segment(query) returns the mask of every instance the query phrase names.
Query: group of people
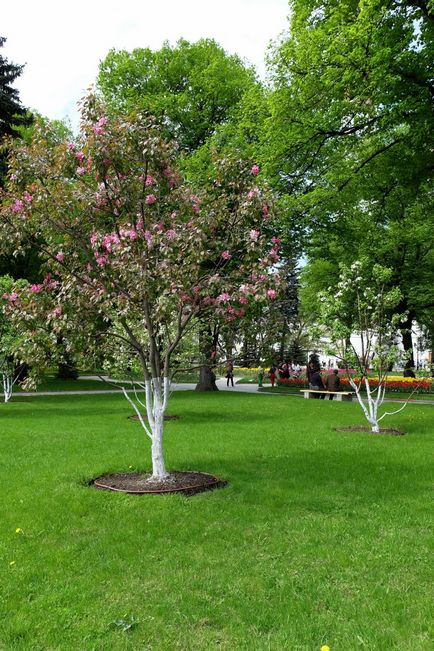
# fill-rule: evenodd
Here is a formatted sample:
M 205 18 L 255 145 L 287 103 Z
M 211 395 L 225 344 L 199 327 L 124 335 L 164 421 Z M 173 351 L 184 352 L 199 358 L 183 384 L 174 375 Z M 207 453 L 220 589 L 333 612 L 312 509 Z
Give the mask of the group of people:
M 298 362 L 295 363 L 287 361 L 281 361 L 276 365 L 272 364 L 268 372 L 268 377 L 270 381 L 271 386 L 274 387 L 277 378 L 280 379 L 288 379 L 291 377 L 300 377 L 301 371 L 302 369 Z M 261 367 L 258 374 L 259 378 L 259 386 L 262 386 L 263 369 L 261 378 Z
M 338 369 L 335 369 L 328 374 L 324 382 L 321 375 L 319 367 L 312 363 L 309 363 L 307 370 L 307 376 L 309 387 L 310 389 L 320 391 L 329 391 L 329 394 L 315 394 L 314 398 L 326 399 L 325 398 L 333 399 L 333 392 L 340 392 L 340 379 L 338 373 Z

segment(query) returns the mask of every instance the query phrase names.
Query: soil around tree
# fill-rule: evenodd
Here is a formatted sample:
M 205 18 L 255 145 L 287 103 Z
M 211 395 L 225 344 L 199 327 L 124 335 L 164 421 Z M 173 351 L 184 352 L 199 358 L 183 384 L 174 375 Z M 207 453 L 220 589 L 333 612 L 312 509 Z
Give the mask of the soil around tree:
M 350 427 L 333 428 L 334 431 L 343 432 L 364 432 L 369 433 L 375 435 L 379 435 L 384 434 L 388 435 L 401 436 L 405 435 L 405 432 L 394 428 L 380 428 L 380 431 L 377 433 L 372 431 L 371 427 L 363 426 L 354 426 Z
M 99 490 L 106 490 L 140 495 L 145 494 L 156 494 L 181 493 L 188 496 L 226 486 L 227 482 L 215 476 L 206 473 L 195 471 L 173 471 L 167 478 L 159 480 L 151 480 L 151 473 L 134 472 L 124 473 L 114 473 L 101 476 L 91 481 L 90 485 Z
M 179 419 L 179 416 L 175 415 L 164 415 L 164 421 L 177 420 Z M 137 421 L 140 419 L 139 418 L 136 413 L 127 417 L 128 419 Z M 145 419 L 146 420 L 147 420 L 146 416 Z

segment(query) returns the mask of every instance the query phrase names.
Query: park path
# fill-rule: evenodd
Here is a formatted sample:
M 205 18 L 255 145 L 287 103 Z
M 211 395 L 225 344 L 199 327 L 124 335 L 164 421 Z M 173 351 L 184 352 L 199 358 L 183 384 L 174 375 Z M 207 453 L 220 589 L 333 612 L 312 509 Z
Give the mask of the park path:
M 254 393 L 258 395 L 286 395 L 297 398 L 303 398 L 302 394 L 288 394 L 281 392 L 277 389 L 274 393 L 264 392 L 258 392 L 258 388 L 256 384 L 235 384 L 234 387 L 227 387 L 226 382 L 226 378 L 221 378 L 216 381 L 218 389 L 222 391 L 226 391 L 238 393 Z M 113 388 L 114 389 L 88 390 L 51 391 L 35 392 L 21 392 L 14 395 L 16 396 L 31 397 L 65 395 L 99 395 L 120 393 L 120 390 Z M 196 385 L 195 383 L 172 383 L 172 391 L 194 390 Z M 425 404 L 434 405 L 434 400 L 409 400 L 407 404 Z M 95 380 L 104 381 L 98 376 L 81 376 L 78 381 L 83 380 Z M 384 402 L 406 403 L 405 399 L 385 398 Z M 132 389 L 127 393 L 134 393 Z

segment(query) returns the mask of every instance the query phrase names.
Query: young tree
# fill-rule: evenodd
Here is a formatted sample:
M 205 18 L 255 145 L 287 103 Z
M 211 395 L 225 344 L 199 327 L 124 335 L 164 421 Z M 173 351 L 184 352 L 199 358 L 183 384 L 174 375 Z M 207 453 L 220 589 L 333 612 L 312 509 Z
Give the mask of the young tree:
M 138 114 L 109 119 L 100 103 L 92 95 L 83 101 L 81 129 L 77 143 L 58 142 L 43 124 L 30 146 L 16 144 L 11 162 L 8 190 L 1 214 L 2 243 L 7 239 L 18 252 L 35 241 L 48 271 L 44 280 L 9 300 L 9 310 L 14 319 L 34 332 L 24 343 L 32 357 L 40 358 L 51 340 L 53 350 L 58 332 L 72 351 L 97 355 L 101 353 L 100 338 L 105 337 L 112 358 L 134 356 L 140 363 L 145 399 L 134 403 L 142 425 L 151 441 L 153 478 L 167 477 L 163 451 L 163 419 L 169 397 L 172 361 L 182 342 L 202 314 L 219 315 L 229 321 L 244 317 L 250 306 L 276 299 L 280 278 L 272 269 L 278 256 L 277 245 L 272 241 L 270 207 L 257 176 L 257 169 L 239 160 L 223 160 L 216 164 L 216 179 L 211 188 L 200 196 L 193 194 L 177 172 L 175 146 L 163 140 L 159 129 L 151 118 Z M 37 346 L 38 331 L 45 337 L 45 347 Z M 107 328 L 98 326 L 102 318 Z M 141 409 L 143 404 L 148 424 Z
M 400 323 L 405 316 L 396 312 L 401 299 L 401 294 L 399 288 L 388 289 L 392 271 L 379 265 L 372 266 L 368 260 L 360 260 L 348 266 L 342 265 L 338 283 L 320 295 L 320 306 L 319 322 L 322 327 L 323 334 L 327 335 L 329 342 L 327 352 L 337 357 L 346 369 L 350 384 L 356 394 L 359 403 L 374 433 L 379 433 L 379 422 L 387 415 L 393 415 L 387 412 L 379 416 L 378 411 L 383 401 L 386 388 L 387 374 L 391 364 L 397 360 L 399 352 L 395 342 L 396 334 Z M 373 390 L 370 383 L 370 369 L 375 370 L 377 375 L 377 387 Z M 366 391 L 367 405 L 363 402 L 361 394 L 362 385 Z M 353 378 L 349 372 L 350 367 L 357 370 L 358 378 Z M 351 338 L 357 334 L 360 340 L 359 347 L 355 345 Z M 401 409 L 391 413 L 398 413 Z

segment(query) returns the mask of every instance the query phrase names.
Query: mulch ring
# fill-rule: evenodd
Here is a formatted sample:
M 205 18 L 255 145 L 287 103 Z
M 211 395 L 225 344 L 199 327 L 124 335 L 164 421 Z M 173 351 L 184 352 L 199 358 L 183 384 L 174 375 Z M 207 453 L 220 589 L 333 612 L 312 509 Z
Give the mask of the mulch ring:
M 164 415 L 164 421 L 177 420 L 179 419 L 179 416 L 175 415 Z M 140 418 L 136 415 L 138 414 L 134 414 L 127 417 L 127 418 L 131 420 L 135 420 L 138 421 L 139 419 Z M 145 419 L 146 420 L 147 420 L 146 416 Z
M 396 436 L 402 436 L 406 433 L 398 429 L 390 428 L 380 428 L 380 431 L 377 433 L 371 431 L 373 430 L 369 427 L 363 426 L 356 426 L 352 427 L 333 428 L 334 431 L 343 432 L 366 432 L 374 435 L 385 434 Z
M 159 480 L 151 480 L 151 473 L 144 473 L 138 472 L 107 474 L 97 478 L 90 482 L 93 487 L 100 490 L 108 490 L 133 494 L 161 494 L 178 492 L 188 496 L 217 488 L 223 487 L 228 483 L 218 478 L 207 473 L 192 471 L 173 471 L 167 478 Z

